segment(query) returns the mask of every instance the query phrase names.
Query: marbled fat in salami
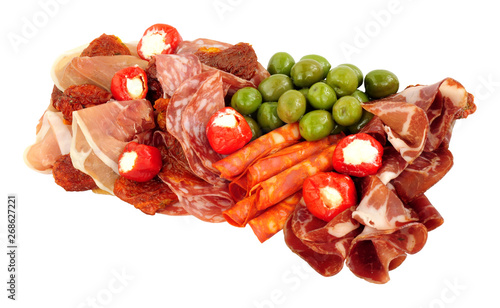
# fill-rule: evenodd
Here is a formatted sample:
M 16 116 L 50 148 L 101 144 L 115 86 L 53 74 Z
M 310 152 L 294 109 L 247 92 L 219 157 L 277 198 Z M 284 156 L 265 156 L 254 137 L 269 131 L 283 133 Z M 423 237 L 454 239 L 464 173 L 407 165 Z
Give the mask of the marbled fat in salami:
M 160 83 L 164 92 L 168 97 L 172 96 L 174 92 L 185 80 L 201 73 L 201 64 L 198 58 L 192 54 L 179 55 L 171 54 L 161 54 L 155 56 L 156 72 L 157 72 L 156 76 Z

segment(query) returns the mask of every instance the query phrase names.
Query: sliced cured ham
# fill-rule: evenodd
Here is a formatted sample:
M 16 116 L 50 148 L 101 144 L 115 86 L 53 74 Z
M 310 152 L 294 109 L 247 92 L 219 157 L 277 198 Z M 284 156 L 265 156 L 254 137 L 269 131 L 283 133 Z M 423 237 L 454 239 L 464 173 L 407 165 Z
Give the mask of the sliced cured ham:
M 444 219 L 434 206 L 430 202 L 426 196 L 422 194 L 407 205 L 414 210 L 417 214 L 419 218 L 419 222 L 423 223 L 426 227 L 428 231 L 432 231 L 440 226 L 444 223 Z
M 71 159 L 75 168 L 91 176 L 99 187 L 108 193 L 113 194 L 114 184 L 118 176 L 118 158 L 127 143 L 133 140 L 140 134 L 147 132 L 155 127 L 153 116 L 153 108 L 147 100 L 134 100 L 130 101 L 113 101 L 97 106 L 73 112 L 73 122 L 72 126 L 73 138 L 70 151 Z
M 417 222 L 413 222 L 396 229 L 390 230 L 379 230 L 369 227 L 365 227 L 362 233 L 352 241 L 349 253 L 346 260 L 347 267 L 357 276 L 370 282 L 379 284 L 386 283 L 390 280 L 389 271 L 393 270 L 401 265 L 406 258 L 408 254 L 414 254 L 420 251 L 424 246 L 427 240 L 427 228 L 422 224 Z
M 400 175 L 390 182 L 392 183 L 400 199 L 407 203 L 411 201 L 425 192 L 442 178 L 450 170 L 453 165 L 453 157 L 451 152 L 445 148 L 440 148 L 432 152 L 423 152 L 412 164 L 408 165 Z
M 72 136 L 72 130 L 71 125 L 65 125 L 62 113 L 50 110 L 46 110 L 39 122 L 36 132 L 36 138 L 35 143 L 27 148 L 24 153 L 24 161 L 30 168 L 43 173 L 51 173 L 51 170 L 56 160 L 62 155 L 68 154 L 70 151 Z
M 418 220 L 418 216 L 412 211 L 406 208 L 397 195 L 376 176 L 368 176 L 361 179 L 361 199 L 359 204 L 353 214 L 353 218 L 365 225 L 380 230 L 392 230 L 410 222 Z
M 63 63 L 57 63 L 53 65 L 52 77 L 54 84 L 62 91 L 72 85 L 92 84 L 100 87 L 110 92 L 111 80 L 115 73 L 121 69 L 132 66 L 138 66 L 144 69 L 147 67 L 148 62 L 132 55 L 119 55 L 115 56 L 76 57 L 75 57 L 65 64 Z
M 396 100 L 388 100 L 379 100 L 372 103 L 366 103 L 362 105 L 364 109 L 376 115 L 384 123 L 384 127 L 388 140 L 394 148 L 398 150 L 403 158 L 410 163 L 418 157 L 422 152 L 424 148 L 428 129 L 428 121 L 425 111 L 415 105 L 409 103 Z
M 313 216 L 307 209 L 302 199 L 297 206 L 294 212 L 287 221 L 284 230 L 285 242 L 289 248 L 307 262 L 314 269 L 323 276 L 332 276 L 338 273 L 342 269 L 350 247 L 352 240 L 360 233 L 362 228 L 358 222 L 352 219 L 352 208 L 346 210 L 327 223 Z
M 251 142 L 241 149 L 213 164 L 213 165 L 220 173 L 221 177 L 229 180 L 233 180 L 245 171 L 248 166 L 258 159 L 265 156 L 276 152 L 299 141 L 301 137 L 298 123 L 293 123 L 291 124 L 287 124 L 264 135 Z
M 171 97 L 175 91 L 185 80 L 201 73 L 201 63 L 195 55 L 191 54 L 180 55 L 170 54 L 161 54 L 155 56 L 156 72 L 156 76 L 160 83 L 165 94 L 169 97 Z

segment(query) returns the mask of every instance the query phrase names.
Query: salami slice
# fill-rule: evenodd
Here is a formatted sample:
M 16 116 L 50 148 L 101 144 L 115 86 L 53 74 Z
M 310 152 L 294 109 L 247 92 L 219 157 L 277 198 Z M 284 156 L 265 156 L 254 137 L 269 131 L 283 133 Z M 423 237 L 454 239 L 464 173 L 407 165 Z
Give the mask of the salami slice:
M 155 56 L 155 61 L 157 74 L 156 76 L 160 83 L 165 94 L 169 97 L 171 97 L 175 91 L 185 80 L 201 73 L 201 64 L 198 58 L 192 54 L 179 55 L 173 54 L 160 54 Z
M 294 123 L 290 124 L 287 124 L 266 134 L 251 142 L 241 149 L 213 164 L 213 165 L 220 173 L 222 177 L 229 180 L 233 180 L 245 171 L 248 166 L 261 157 L 263 157 L 298 142 L 301 138 L 298 123 Z
M 217 185 L 225 185 L 224 180 L 219 177 L 216 170 L 210 164 L 223 158 L 213 151 L 210 146 L 204 132 L 208 120 L 214 111 L 224 107 L 224 97 L 222 91 L 221 77 L 217 72 L 211 71 L 202 73 L 185 80 L 173 94 L 167 107 L 166 114 L 166 127 L 169 133 L 178 140 L 184 151 L 187 160 L 193 172 L 198 176 L 208 182 Z

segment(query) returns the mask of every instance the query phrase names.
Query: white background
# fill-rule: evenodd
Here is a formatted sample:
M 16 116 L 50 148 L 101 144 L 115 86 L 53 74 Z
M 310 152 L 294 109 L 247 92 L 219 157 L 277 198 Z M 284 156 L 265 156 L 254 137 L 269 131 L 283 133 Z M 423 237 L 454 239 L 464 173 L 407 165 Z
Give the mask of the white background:
M 426 307 L 498 307 L 498 222 L 500 206 L 497 196 L 499 185 L 498 127 L 500 82 L 498 31 L 500 26 L 497 10 L 487 0 L 461 1 L 400 0 L 354 1 L 280 1 L 221 0 L 189 1 L 81 1 L 9 1 L 9 8 L 1 10 L 1 120 L 2 143 L 1 156 L 1 190 L 0 241 L 0 306 L 7 307 L 275 307 Z M 138 41 L 145 29 L 156 22 L 174 25 L 186 40 L 204 37 L 232 43 L 247 42 L 252 44 L 263 65 L 276 51 L 287 51 L 297 59 L 310 52 L 326 56 L 333 65 L 349 62 L 356 64 L 365 72 L 378 68 L 389 69 L 398 75 L 402 88 L 411 84 L 430 84 L 449 76 L 455 78 L 476 96 L 477 113 L 456 124 L 451 145 L 456 165 L 427 195 L 445 218 L 445 224 L 429 235 L 428 243 L 420 253 L 408 257 L 402 266 L 391 273 L 391 281 L 384 285 L 374 285 L 357 278 L 346 268 L 337 276 L 325 278 L 311 271 L 307 265 L 286 247 L 282 233 L 261 245 L 249 228 L 238 229 L 225 224 L 210 224 L 188 217 L 148 216 L 113 197 L 83 193 L 68 193 L 53 183 L 51 176 L 40 174 L 27 168 L 22 159 L 23 150 L 35 140 L 35 127 L 49 101 L 52 85 L 49 73 L 52 63 L 60 53 L 86 43 L 104 33 L 117 35 L 124 41 Z M 7 300 L 6 199 L 10 192 L 18 195 L 18 301 Z

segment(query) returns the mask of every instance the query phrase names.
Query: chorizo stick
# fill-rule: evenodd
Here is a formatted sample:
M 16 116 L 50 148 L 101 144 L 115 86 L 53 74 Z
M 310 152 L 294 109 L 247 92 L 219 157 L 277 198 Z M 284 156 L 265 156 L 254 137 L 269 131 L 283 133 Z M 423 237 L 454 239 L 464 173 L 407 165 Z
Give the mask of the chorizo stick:
M 253 141 L 234 153 L 214 163 L 213 166 L 220 172 L 222 177 L 231 181 L 233 180 L 246 170 L 248 166 L 259 158 L 278 151 L 299 141 L 301 137 L 300 135 L 298 123 L 291 123 L 283 126 L 264 135 Z
M 336 144 L 333 144 L 320 152 L 287 169 L 263 182 L 259 183 L 253 193 L 249 196 L 238 202 L 231 208 L 225 211 L 223 214 L 227 222 L 234 226 L 243 227 L 259 213 L 273 205 L 278 203 L 301 189 L 306 178 L 319 172 L 324 172 L 332 169 L 332 157 Z
M 345 136 L 343 133 L 326 137 L 316 141 L 304 141 L 283 149 L 275 153 L 262 158 L 251 165 L 237 178 L 229 184 L 229 188 L 232 198 L 238 201 L 249 195 L 251 190 L 259 183 L 266 180 L 279 173 L 287 169 L 309 157 L 321 151 L 332 144 L 336 144 L 339 140 Z

